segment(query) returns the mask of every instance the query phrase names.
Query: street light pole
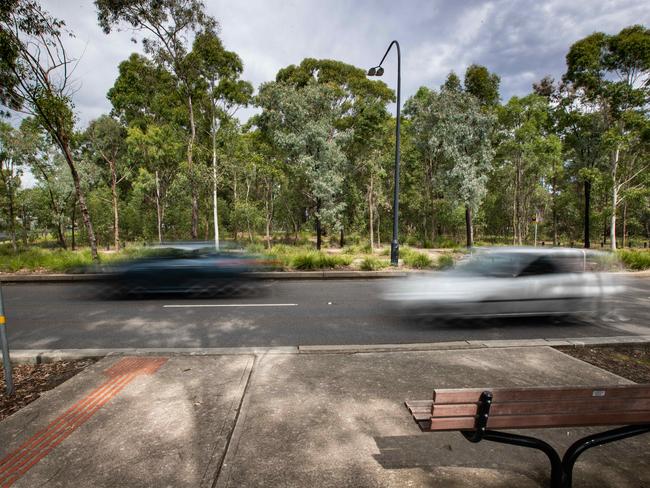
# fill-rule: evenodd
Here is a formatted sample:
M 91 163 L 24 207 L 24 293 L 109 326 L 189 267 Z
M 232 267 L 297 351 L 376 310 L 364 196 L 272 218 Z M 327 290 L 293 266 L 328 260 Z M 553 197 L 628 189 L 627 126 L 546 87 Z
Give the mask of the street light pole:
M 394 181 L 393 212 L 393 235 L 391 243 L 391 265 L 397 266 L 399 261 L 398 225 L 399 205 L 400 158 L 400 122 L 401 88 L 401 54 L 399 44 L 397 40 L 392 40 L 378 66 L 369 69 L 368 76 L 382 76 L 384 71 L 382 65 L 391 48 L 395 46 L 397 50 L 398 65 L 397 76 L 397 96 L 396 119 L 396 133 L 395 137 L 396 141 L 395 154 Z

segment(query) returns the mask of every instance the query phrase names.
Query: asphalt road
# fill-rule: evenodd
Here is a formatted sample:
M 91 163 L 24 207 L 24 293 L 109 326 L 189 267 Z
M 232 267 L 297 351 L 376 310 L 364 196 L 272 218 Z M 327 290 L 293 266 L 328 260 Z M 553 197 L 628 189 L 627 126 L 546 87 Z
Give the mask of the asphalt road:
M 303 345 L 408 343 L 468 340 L 600 337 L 650 334 L 650 278 L 628 278 L 628 292 L 609 304 L 607 317 L 594 321 L 535 318 L 476 319 L 448 322 L 435 319 L 409 318 L 385 309 L 378 297 L 380 288 L 388 280 L 351 280 L 271 281 L 263 283 L 266 293 L 256 297 L 199 299 L 165 296 L 140 300 L 101 300 L 87 296 L 88 283 L 6 284 L 2 286 L 10 345 L 14 349 L 192 347 L 285 346 Z

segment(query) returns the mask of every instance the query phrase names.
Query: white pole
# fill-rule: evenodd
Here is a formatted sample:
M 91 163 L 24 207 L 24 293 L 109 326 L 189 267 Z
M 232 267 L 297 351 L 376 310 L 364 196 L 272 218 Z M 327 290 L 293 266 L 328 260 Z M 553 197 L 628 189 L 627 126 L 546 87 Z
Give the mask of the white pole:
M 218 215 L 217 198 L 217 174 L 216 135 L 217 128 L 216 125 L 215 105 L 214 96 L 214 80 L 211 81 L 212 89 L 212 125 L 211 130 L 212 134 L 212 153 L 213 185 L 213 216 L 214 230 L 215 250 L 219 251 L 220 247 L 219 236 Z

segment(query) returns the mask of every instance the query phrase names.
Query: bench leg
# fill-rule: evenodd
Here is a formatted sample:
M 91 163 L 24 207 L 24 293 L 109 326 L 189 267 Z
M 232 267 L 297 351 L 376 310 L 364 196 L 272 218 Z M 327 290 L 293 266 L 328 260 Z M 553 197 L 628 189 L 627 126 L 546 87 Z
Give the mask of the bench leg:
M 486 430 L 478 439 L 472 437 L 473 432 L 461 432 L 467 439 L 473 442 L 477 442 L 483 439 L 507 444 L 536 449 L 541 451 L 546 454 L 551 464 L 551 488 L 563 488 L 563 469 L 560 457 L 554 448 L 549 444 L 539 439 L 527 436 L 490 430 Z
M 578 440 L 569 447 L 564 456 L 562 462 L 562 470 L 564 474 L 565 482 L 564 487 L 570 487 L 572 482 L 572 474 L 575 462 L 580 455 L 588 449 L 608 443 L 650 432 L 650 424 L 646 425 L 632 425 L 611 430 L 591 435 Z
M 588 449 L 594 447 L 619 440 L 650 432 L 650 424 L 627 426 L 588 436 L 578 440 L 572 444 L 561 459 L 556 450 L 549 444 L 537 438 L 515 434 L 489 430 L 479 434 L 475 431 L 460 431 L 467 440 L 476 443 L 484 439 L 501 443 L 537 449 L 546 454 L 551 464 L 551 473 L 550 488 L 571 488 L 573 468 L 578 457 Z

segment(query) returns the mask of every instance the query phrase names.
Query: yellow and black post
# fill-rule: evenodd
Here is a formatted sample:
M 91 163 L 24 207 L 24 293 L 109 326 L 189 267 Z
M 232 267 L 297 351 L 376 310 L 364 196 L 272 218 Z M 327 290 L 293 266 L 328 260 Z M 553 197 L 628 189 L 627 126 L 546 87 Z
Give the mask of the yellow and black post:
M 14 393 L 14 388 L 11 363 L 10 361 L 8 341 L 6 331 L 6 318 L 4 312 L 4 308 L 1 285 L 0 287 L 0 345 L 2 349 L 2 353 L 4 370 L 4 375 L 6 388 L 5 388 L 7 396 L 12 396 Z

